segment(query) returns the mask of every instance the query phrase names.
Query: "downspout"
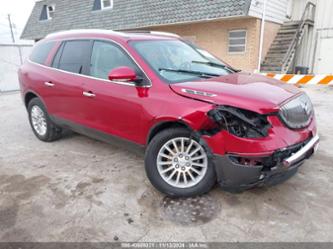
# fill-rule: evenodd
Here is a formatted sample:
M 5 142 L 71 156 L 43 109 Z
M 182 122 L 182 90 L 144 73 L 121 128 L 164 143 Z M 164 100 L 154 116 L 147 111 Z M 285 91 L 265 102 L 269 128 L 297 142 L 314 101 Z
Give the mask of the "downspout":
M 266 18 L 266 14 L 267 0 L 263 0 L 264 2 L 262 17 L 261 27 L 260 36 L 259 52 L 258 65 L 257 69 L 259 73 L 261 71 L 261 67 L 263 48 L 264 36 L 265 24 Z

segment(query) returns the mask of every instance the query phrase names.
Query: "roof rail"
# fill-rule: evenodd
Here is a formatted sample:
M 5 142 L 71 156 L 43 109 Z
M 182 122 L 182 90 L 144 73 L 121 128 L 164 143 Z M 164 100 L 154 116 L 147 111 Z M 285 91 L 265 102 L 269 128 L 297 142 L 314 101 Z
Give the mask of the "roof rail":
M 169 32 L 154 31 L 151 31 L 151 34 L 155 35 L 170 36 L 179 38 L 181 37 L 177 34 Z
M 168 32 L 157 31 L 141 30 L 131 30 L 127 31 L 124 31 L 124 33 L 131 33 L 146 34 L 159 35 L 164 36 L 168 36 L 180 38 L 180 36 L 174 33 Z
M 105 32 L 121 34 L 123 32 L 117 32 L 112 30 L 94 29 L 72 29 L 74 30 L 69 30 L 56 32 L 49 34 L 44 38 L 50 38 L 54 36 L 70 34 L 81 33 L 88 32 L 105 33 Z
M 74 30 L 61 31 L 52 33 L 47 35 L 45 38 L 51 38 L 55 36 L 64 35 L 76 34 L 93 32 L 95 33 L 99 33 L 103 34 L 107 32 L 109 33 L 121 35 L 126 36 L 126 33 L 141 34 L 147 34 L 164 36 L 180 38 L 180 36 L 176 34 L 167 32 L 153 31 L 140 30 L 120 31 L 119 32 L 117 31 L 101 29 L 72 29 Z

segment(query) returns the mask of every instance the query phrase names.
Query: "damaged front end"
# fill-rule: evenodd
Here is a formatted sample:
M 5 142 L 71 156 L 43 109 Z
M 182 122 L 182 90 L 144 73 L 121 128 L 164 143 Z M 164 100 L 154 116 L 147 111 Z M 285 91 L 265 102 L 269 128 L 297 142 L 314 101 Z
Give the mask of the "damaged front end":
M 250 111 L 228 106 L 217 106 L 207 113 L 209 118 L 216 124 L 215 128 L 209 131 L 206 131 L 206 135 L 216 139 L 224 140 L 225 149 L 224 154 L 220 153 L 215 153 L 214 160 L 218 181 L 223 188 L 230 191 L 239 191 L 262 185 L 269 185 L 283 181 L 293 174 L 302 163 L 311 156 L 314 152 L 319 140 L 318 136 L 310 132 L 307 138 L 302 141 L 290 146 L 285 146 L 284 139 L 278 136 L 274 132 L 274 128 L 287 129 L 278 119 L 278 114 L 274 113 L 265 115 Z
M 234 135 L 238 137 L 247 138 L 253 138 L 266 137 L 271 126 L 267 119 L 267 115 L 263 115 L 250 111 L 227 106 L 218 106 L 218 107 L 208 112 L 208 116 L 215 122 L 218 124 L 219 129 L 225 130 Z
M 278 150 L 269 156 L 262 157 L 238 156 L 240 155 L 227 154 L 223 156 L 215 155 L 214 163 L 215 163 L 218 181 L 222 188 L 229 191 L 241 191 L 258 186 L 273 185 L 281 182 L 287 179 L 295 173 L 299 167 L 303 164 L 305 160 L 311 157 L 315 151 L 320 138 L 316 136 L 306 141 L 287 148 Z

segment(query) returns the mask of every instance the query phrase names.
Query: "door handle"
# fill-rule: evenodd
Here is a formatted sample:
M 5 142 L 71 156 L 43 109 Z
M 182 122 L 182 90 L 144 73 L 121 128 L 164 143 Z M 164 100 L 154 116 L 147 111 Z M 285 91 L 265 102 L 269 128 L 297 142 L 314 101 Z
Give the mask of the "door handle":
M 89 91 L 89 92 L 84 91 L 83 94 L 83 96 L 91 98 L 94 98 L 96 95 L 93 93 Z
M 56 85 L 51 82 L 44 82 L 44 85 L 48 87 L 53 87 Z

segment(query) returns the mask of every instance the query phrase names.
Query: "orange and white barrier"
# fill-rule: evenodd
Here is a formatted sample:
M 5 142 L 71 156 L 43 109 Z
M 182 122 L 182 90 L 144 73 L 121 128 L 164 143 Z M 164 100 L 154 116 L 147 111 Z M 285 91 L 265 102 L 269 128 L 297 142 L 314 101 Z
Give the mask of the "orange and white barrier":
M 265 76 L 280 80 L 287 83 L 291 84 L 302 85 L 333 85 L 333 75 L 308 75 L 288 74 L 281 74 L 267 73 L 263 73 Z

